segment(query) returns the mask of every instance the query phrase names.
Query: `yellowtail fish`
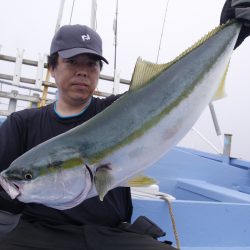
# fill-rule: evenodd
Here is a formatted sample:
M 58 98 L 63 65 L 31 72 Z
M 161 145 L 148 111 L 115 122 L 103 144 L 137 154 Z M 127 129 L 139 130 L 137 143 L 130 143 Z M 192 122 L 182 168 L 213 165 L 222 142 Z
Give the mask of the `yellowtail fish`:
M 40 203 L 56 209 L 69 209 L 79 204 L 86 199 L 99 195 L 101 200 L 109 190 L 119 186 L 141 185 L 151 183 L 151 179 L 140 175 L 143 170 L 149 167 L 163 156 L 169 150 L 178 143 L 191 128 L 215 94 L 224 77 L 240 28 L 240 24 L 234 22 L 229 24 L 218 27 L 170 63 L 164 64 L 154 64 L 138 59 L 132 79 L 130 90 L 104 111 L 83 124 L 65 133 L 51 139 L 33 148 L 18 158 L 4 171 L 0 175 L 0 183 L 10 196 L 26 203 L 31 202 Z

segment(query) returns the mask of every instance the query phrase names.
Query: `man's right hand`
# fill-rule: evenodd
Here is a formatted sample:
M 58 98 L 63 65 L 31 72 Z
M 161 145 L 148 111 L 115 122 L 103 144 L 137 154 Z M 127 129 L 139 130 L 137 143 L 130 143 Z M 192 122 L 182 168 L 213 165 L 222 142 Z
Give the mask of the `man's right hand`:
M 0 210 L 0 237 L 6 235 L 4 234 L 8 233 L 14 229 L 18 223 L 20 218 L 21 214 L 12 214 L 8 212 Z
M 6 211 L 11 213 L 13 214 L 17 214 L 21 213 L 24 207 L 24 203 L 21 202 L 16 199 L 12 200 L 9 196 L 5 191 L 0 191 L 0 210 Z

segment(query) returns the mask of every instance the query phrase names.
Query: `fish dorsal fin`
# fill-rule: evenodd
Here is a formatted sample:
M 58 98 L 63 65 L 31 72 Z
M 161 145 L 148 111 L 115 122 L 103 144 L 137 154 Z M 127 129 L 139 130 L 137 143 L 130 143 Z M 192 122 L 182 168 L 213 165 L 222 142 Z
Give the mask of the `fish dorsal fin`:
M 150 177 L 143 175 L 139 175 L 133 178 L 128 180 L 127 182 L 127 186 L 132 187 L 142 187 L 149 186 L 155 184 L 157 184 L 157 181 Z
M 137 60 L 132 77 L 129 91 L 130 90 L 138 89 L 146 84 L 150 83 L 152 80 L 158 76 L 164 71 L 178 61 L 184 57 L 192 51 L 201 45 L 207 40 L 221 30 L 226 26 L 230 24 L 232 22 L 228 22 L 228 23 L 220 25 L 215 28 L 209 32 L 199 40 L 191 46 L 170 62 L 163 64 L 158 64 L 143 60 L 139 57 Z
M 130 90 L 133 90 L 139 88 L 144 85 L 148 83 L 153 79 L 160 75 L 162 71 L 163 71 L 168 67 L 168 63 L 164 64 L 160 64 L 152 63 L 151 62 L 142 60 L 143 59 L 139 57 L 137 60 L 132 77 L 130 88 Z

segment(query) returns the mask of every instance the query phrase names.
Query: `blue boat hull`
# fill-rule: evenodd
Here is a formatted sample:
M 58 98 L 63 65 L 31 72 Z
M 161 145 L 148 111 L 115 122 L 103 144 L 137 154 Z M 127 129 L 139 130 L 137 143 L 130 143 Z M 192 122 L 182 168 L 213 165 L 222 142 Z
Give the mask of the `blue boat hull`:
M 249 192 L 250 174 L 250 163 L 234 159 L 225 159 L 221 156 L 208 154 L 202 152 L 179 148 L 174 148 L 162 159 L 147 171 L 148 174 L 159 180 L 160 191 L 170 194 L 176 198 L 171 202 L 181 249 L 214 249 L 224 249 L 231 250 L 250 249 L 250 196 Z M 176 241 L 169 213 L 169 207 L 166 201 L 158 199 L 134 197 L 133 202 L 134 207 L 133 220 L 140 215 L 145 215 L 159 225 L 167 234 L 166 239 L 171 240 L 176 247 Z

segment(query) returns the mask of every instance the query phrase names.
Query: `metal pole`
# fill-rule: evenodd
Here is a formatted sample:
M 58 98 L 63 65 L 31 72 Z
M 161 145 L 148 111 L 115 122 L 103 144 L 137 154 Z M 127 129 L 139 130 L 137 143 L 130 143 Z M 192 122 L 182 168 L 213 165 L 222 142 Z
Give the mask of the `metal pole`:
M 75 0 L 73 0 L 71 12 L 69 24 L 71 24 L 73 13 L 74 8 Z
M 65 1 L 66 0 L 61 0 L 60 7 L 59 9 L 57 21 L 55 29 L 55 34 L 60 27 L 61 25 L 61 23 L 63 12 Z
M 212 102 L 210 102 L 209 105 L 210 112 L 211 114 L 215 129 L 217 136 L 218 136 L 222 135 L 219 125 L 217 117 L 215 111 L 214 106 Z
M 97 2 L 96 0 L 92 0 L 91 12 L 90 27 L 94 30 L 96 30 L 96 20 L 97 6 Z
M 113 26 L 114 32 L 114 45 L 115 49 L 114 54 L 114 75 L 116 71 L 117 57 L 117 30 L 118 20 L 117 22 L 118 18 L 118 0 L 116 2 L 116 10 L 114 22 Z
M 60 6 L 59 9 L 57 21 L 55 29 L 55 34 L 60 27 L 61 25 L 61 23 L 63 12 L 65 1 L 66 0 L 61 0 Z M 48 87 L 46 84 L 44 87 L 41 101 L 40 106 L 45 106 L 48 92 Z M 45 82 L 48 83 L 50 79 L 50 74 L 49 69 L 47 69 L 46 78 L 45 77 Z
M 223 162 L 228 164 L 230 163 L 231 151 L 232 138 L 232 134 L 224 134 L 224 142 L 223 157 Z
M 118 34 L 117 36 L 118 17 L 118 0 L 116 0 L 116 8 L 115 17 L 113 22 L 114 40 L 114 79 L 113 90 L 113 94 L 117 94 L 119 93 L 119 89 L 120 77 L 118 73 L 117 72 L 117 38 Z
M 221 149 L 223 146 L 223 138 L 222 134 L 218 121 L 215 111 L 214 106 L 212 102 L 210 102 L 209 105 L 210 112 L 212 117 L 213 122 L 216 133 L 219 138 L 220 143 L 221 145 Z

